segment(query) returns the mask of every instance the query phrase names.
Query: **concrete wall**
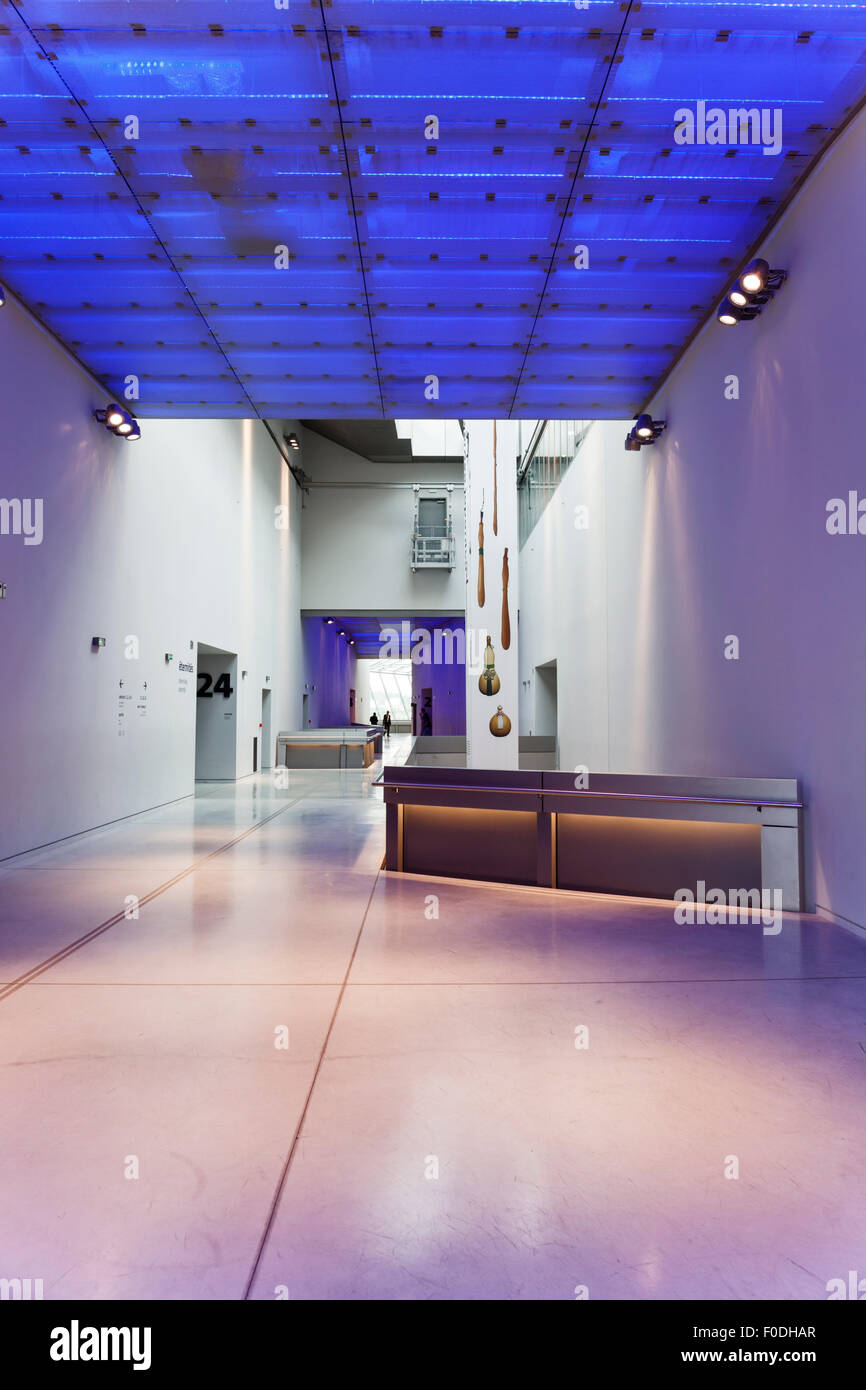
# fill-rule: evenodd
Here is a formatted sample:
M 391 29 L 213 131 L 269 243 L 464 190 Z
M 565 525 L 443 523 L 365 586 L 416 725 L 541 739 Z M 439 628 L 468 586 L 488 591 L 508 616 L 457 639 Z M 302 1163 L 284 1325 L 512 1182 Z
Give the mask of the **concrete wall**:
M 866 586 L 866 534 L 828 534 L 828 502 L 864 495 L 862 362 L 866 359 L 866 210 L 860 184 L 866 153 L 866 120 L 861 115 L 830 152 L 762 251 L 771 265 L 789 269 L 790 280 L 758 321 L 728 329 L 712 320 L 650 408 L 669 425 L 660 443 L 635 455 L 622 450 L 627 424 L 597 424 L 521 554 L 520 656 L 523 700 L 521 731 L 530 731 L 536 665 L 557 659 L 560 765 L 617 771 L 801 777 L 807 804 L 806 874 L 809 902 L 866 926 L 866 720 L 866 630 L 861 613 Z
M 462 461 L 454 464 L 374 464 L 307 429 L 303 434 L 303 467 L 316 483 L 345 485 L 312 487 L 304 499 L 302 530 L 302 608 L 326 613 L 462 613 L 465 604 L 463 476 Z M 453 570 L 411 572 L 411 551 L 415 498 L 410 484 L 434 484 L 453 482 L 452 512 L 455 540 L 455 565 Z
M 7 584 L 7 599 L 0 603 L 3 679 L 0 683 L 0 757 L 4 789 L 0 804 L 0 858 L 194 792 L 197 648 L 199 642 L 238 653 L 236 773 L 241 777 L 252 770 L 252 739 L 259 729 L 262 687 L 271 686 L 275 727 L 298 721 L 300 705 L 299 538 L 300 494 L 262 424 L 248 420 L 142 421 L 142 440 L 131 445 L 110 435 L 91 416 L 104 394 L 11 298 L 0 314 L 0 405 L 3 427 L 0 497 L 42 500 L 42 544 L 26 545 L 24 535 L 0 534 L 0 582 Z M 106 647 L 92 652 L 91 637 L 105 636 Z

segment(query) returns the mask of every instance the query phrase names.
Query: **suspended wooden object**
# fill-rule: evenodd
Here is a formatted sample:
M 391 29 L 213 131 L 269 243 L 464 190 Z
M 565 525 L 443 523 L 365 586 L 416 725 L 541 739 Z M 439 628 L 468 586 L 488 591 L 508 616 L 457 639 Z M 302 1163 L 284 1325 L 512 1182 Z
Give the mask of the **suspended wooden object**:
M 487 696 L 492 696 L 498 693 L 500 689 L 500 679 L 494 668 L 495 658 L 490 636 L 488 635 L 484 657 L 485 661 L 485 669 L 479 677 L 478 685 L 481 693 Z
M 510 649 L 511 633 L 508 600 L 509 567 L 508 562 L 508 547 L 504 550 L 502 570 L 502 603 L 501 626 L 501 646 L 504 651 Z
M 480 518 L 478 532 L 478 567 L 477 590 L 477 601 L 480 608 L 484 608 L 485 600 L 484 557 L 484 539 L 483 516 L 483 508 L 480 514 Z
M 509 717 L 503 713 L 502 706 L 497 706 L 497 711 L 492 717 L 489 723 L 490 732 L 497 737 L 505 737 L 511 732 L 511 721 Z
M 498 535 L 498 506 L 497 483 L 497 433 L 496 422 L 494 419 L 493 426 L 493 461 L 494 465 L 493 480 L 494 497 L 493 508 L 493 531 L 494 535 Z

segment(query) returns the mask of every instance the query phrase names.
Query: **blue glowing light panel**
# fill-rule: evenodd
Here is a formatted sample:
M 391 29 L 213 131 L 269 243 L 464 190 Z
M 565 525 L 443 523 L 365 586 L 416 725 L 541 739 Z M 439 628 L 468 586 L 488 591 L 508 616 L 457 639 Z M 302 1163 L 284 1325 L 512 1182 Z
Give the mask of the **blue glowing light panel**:
M 141 416 L 404 417 L 438 416 L 623 417 L 634 414 L 723 291 L 730 276 L 812 161 L 856 108 L 866 90 L 866 4 L 720 3 L 536 0 L 8 0 L 0 18 L 0 278 L 116 394 L 129 375 L 139 378 Z M 743 128 L 732 121 L 723 143 L 704 138 L 712 109 L 754 111 Z

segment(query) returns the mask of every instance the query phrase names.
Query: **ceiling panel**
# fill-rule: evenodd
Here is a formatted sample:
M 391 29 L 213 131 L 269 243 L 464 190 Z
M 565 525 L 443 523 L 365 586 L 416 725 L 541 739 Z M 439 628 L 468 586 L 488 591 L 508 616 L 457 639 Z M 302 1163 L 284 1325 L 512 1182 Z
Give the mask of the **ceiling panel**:
M 272 417 L 628 416 L 645 401 L 808 167 L 862 100 L 866 89 L 866 4 L 573 2 L 564 0 L 325 0 L 278 9 L 259 0 L 138 0 L 133 10 L 112 0 L 10 0 L 0 30 L 0 276 L 114 393 L 131 373 L 140 379 L 140 416 L 259 414 Z M 674 113 L 699 105 L 781 112 L 780 152 L 769 157 L 757 144 L 677 144 Z M 587 246 L 589 266 L 574 267 L 577 246 Z

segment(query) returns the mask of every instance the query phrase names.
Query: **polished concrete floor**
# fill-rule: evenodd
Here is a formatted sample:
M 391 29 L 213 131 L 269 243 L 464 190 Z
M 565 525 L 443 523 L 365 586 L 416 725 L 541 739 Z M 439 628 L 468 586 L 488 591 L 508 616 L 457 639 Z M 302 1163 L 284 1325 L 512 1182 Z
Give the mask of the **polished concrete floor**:
M 268 772 L 233 785 L 205 785 L 191 798 L 0 865 L 0 1278 L 42 1278 L 45 1298 L 292 1299 L 825 1299 L 828 1280 L 866 1274 L 866 1126 L 866 937 L 790 914 L 777 937 L 751 925 L 675 926 L 671 906 L 383 874 L 385 820 L 374 767 L 366 772 L 293 772 L 284 791 Z

